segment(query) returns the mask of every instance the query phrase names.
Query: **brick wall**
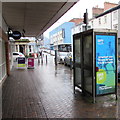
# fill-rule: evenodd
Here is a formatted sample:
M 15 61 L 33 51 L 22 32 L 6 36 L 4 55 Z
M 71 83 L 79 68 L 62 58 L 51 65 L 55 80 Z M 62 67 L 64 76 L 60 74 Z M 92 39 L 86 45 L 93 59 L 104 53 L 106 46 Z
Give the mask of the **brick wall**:
M 92 17 L 94 17 L 100 14 L 109 9 L 117 6 L 118 4 L 108 2 L 104 2 L 104 8 L 98 8 L 98 6 L 92 8 Z
M 104 12 L 104 9 L 103 8 L 93 7 L 92 10 L 92 16 L 94 17 Z
M 109 9 L 117 6 L 118 4 L 108 2 L 104 2 L 104 11 L 105 11 Z
M 83 19 L 81 18 L 75 18 L 69 21 L 70 22 L 74 22 L 76 25 L 81 23 L 82 21 L 83 23 Z

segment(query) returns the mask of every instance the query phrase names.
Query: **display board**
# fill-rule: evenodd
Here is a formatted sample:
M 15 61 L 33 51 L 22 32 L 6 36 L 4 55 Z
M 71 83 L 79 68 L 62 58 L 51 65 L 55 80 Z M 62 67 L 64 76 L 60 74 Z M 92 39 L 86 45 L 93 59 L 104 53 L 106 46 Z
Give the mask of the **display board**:
M 100 95 L 104 94 L 115 93 L 115 87 L 116 73 L 115 75 L 116 68 L 115 64 L 116 60 L 115 53 L 116 53 L 115 44 L 116 39 L 114 35 L 96 35 L 96 95 Z
M 25 61 L 25 57 L 18 57 L 17 61 L 18 63 L 17 67 L 20 68 L 25 68 L 26 66 Z
M 34 58 L 28 58 L 28 68 L 34 68 Z

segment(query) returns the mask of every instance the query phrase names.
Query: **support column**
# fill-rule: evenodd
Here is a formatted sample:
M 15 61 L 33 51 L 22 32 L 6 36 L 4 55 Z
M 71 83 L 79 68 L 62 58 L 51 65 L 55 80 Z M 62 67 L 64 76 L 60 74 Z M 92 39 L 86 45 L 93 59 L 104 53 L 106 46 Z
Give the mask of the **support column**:
M 7 74 L 9 77 L 10 73 L 10 68 L 9 55 L 9 42 L 5 42 L 6 54 L 6 62 Z
M 27 45 L 27 53 L 29 56 L 29 45 Z
M 16 52 L 17 51 L 16 46 L 15 44 L 15 48 L 14 51 Z
M 19 53 L 20 49 L 19 51 L 19 45 L 17 45 L 18 51 Z
M 28 55 L 27 46 L 26 44 L 25 47 L 25 55 Z
M 31 45 L 31 53 L 33 53 L 33 45 Z

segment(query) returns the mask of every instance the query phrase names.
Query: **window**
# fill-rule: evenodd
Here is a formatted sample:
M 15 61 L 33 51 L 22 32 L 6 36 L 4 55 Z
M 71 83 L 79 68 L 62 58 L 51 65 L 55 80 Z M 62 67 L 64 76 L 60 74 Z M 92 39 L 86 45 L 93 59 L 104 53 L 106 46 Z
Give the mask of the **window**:
M 117 11 L 114 11 L 113 14 L 113 20 L 117 20 L 118 16 L 117 18 Z
M 71 49 L 71 45 L 67 45 L 63 44 L 64 45 L 58 45 L 58 51 L 63 52 L 69 52 L 73 49 Z
M 13 53 L 13 55 L 20 55 L 17 53 Z
M 104 23 L 107 23 L 107 16 L 104 16 Z
M 87 29 L 91 29 L 91 26 L 87 26 Z
M 78 29 L 81 33 L 81 28 L 82 27 L 78 26 Z
M 118 25 L 116 24 L 112 26 L 114 27 L 113 28 L 117 30 L 118 29 Z
M 93 20 L 91 23 L 93 27 Z
M 99 24 L 101 24 L 101 18 L 99 18 Z
M 84 27 L 86 26 L 82 26 L 82 31 L 85 31 L 86 28 Z

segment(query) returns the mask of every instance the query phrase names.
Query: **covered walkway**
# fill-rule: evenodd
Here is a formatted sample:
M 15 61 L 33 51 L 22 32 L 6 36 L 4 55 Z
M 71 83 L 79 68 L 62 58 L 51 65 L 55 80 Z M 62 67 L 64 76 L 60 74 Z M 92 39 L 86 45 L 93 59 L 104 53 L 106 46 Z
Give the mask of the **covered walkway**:
M 11 76 L 8 77 L 3 85 L 2 94 L 3 94 L 2 99 L 2 106 L 3 118 L 120 118 L 120 98 L 117 103 L 114 99 L 114 96 L 106 96 L 97 98 L 97 102 L 94 104 L 92 104 L 89 98 L 85 98 L 81 96 L 81 93 L 76 91 L 76 94 L 74 94 L 73 89 L 73 80 L 72 71 L 68 68 L 70 67 L 66 67 L 63 65 L 58 65 L 56 68 L 54 65 L 54 59 L 53 57 L 49 55 L 48 58 L 48 62 L 46 65 L 45 60 L 43 66 L 42 64 L 38 65 L 37 60 L 35 60 L 35 69 L 27 69 L 19 70 L 14 67 L 12 71 Z M 119 94 L 120 92 L 120 87 L 119 89 Z

